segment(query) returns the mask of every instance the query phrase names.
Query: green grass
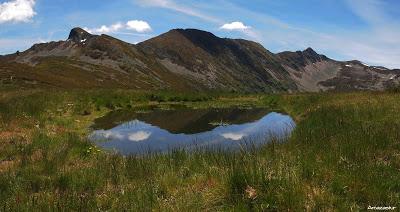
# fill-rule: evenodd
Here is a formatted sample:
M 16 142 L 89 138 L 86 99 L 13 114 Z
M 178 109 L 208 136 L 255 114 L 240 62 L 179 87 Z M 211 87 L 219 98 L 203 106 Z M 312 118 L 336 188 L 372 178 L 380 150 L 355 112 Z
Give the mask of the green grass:
M 2 136 L 0 140 L 0 210 L 124 210 L 143 211 L 156 210 L 179 211 L 208 210 L 253 210 L 257 211 L 306 210 L 364 210 L 369 206 L 400 206 L 400 95 L 395 92 L 373 93 L 275 95 L 203 94 L 175 94 L 167 92 L 147 93 L 115 91 L 62 91 L 46 92 L 40 91 L 27 94 L 6 93 L 0 101 Z M 181 151 L 175 151 L 165 155 L 152 155 L 141 157 L 123 157 L 98 150 L 85 139 L 88 132 L 87 128 L 95 118 L 117 108 L 138 108 L 148 105 L 159 107 L 168 107 L 175 104 L 183 104 L 193 108 L 239 106 L 243 107 L 262 106 L 288 113 L 296 120 L 297 126 L 291 138 L 284 142 L 272 142 L 258 149 L 237 153 L 197 151 L 189 154 Z

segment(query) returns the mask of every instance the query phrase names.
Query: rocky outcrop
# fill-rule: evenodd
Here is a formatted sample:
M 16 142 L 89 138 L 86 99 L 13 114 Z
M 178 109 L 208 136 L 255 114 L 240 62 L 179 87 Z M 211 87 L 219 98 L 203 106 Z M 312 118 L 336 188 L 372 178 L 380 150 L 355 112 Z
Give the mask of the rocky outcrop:
M 69 37 L 68 35 L 68 40 L 71 40 L 77 43 L 85 42 L 87 40 L 95 36 L 91 34 L 81 28 L 77 27 L 78 28 L 73 28 L 70 32 Z

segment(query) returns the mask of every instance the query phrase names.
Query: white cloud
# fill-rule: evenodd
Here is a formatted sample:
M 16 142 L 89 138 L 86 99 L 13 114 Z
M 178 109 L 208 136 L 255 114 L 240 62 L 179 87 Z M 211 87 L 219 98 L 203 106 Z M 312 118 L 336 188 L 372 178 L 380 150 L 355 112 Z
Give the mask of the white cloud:
M 242 22 L 238 21 L 234 21 L 236 22 L 227 23 L 221 26 L 220 28 L 221 30 L 232 31 L 238 31 L 244 34 L 251 39 L 255 41 L 259 41 L 263 40 L 260 38 L 262 37 L 260 33 L 252 28 L 252 27 L 246 25 Z
M 243 31 L 250 29 L 252 27 L 248 26 L 247 26 L 241 22 L 237 21 L 235 22 L 233 22 L 225 24 L 219 28 L 221 29 L 231 31 L 236 31 L 234 30 Z
M 132 133 L 128 135 L 128 139 L 131 141 L 137 142 L 146 140 L 151 136 L 151 132 L 141 131 L 137 131 L 139 132 Z
M 27 22 L 31 20 L 36 14 L 34 10 L 35 0 L 15 0 L 6 2 L 0 4 L 0 25 L 1 23 L 12 22 Z
M 124 27 L 121 23 L 117 23 L 110 26 L 102 25 L 102 26 L 98 28 L 90 29 L 85 27 L 84 30 L 88 31 L 90 33 L 98 34 L 111 33 L 115 33 L 124 28 Z
M 126 27 L 128 30 L 132 30 L 140 33 L 145 32 L 151 31 L 152 29 L 148 23 L 144 21 L 138 20 L 131 20 L 126 23 Z
M 241 133 L 225 133 L 220 135 L 226 139 L 230 139 L 236 141 L 240 140 L 245 136 L 246 136 L 245 134 Z
M 128 34 L 130 33 L 126 31 L 132 31 L 140 33 L 148 32 L 152 30 L 151 26 L 146 22 L 141 20 L 131 20 L 124 24 L 123 24 L 119 22 L 111 25 L 110 26 L 102 25 L 101 27 L 97 28 L 90 28 L 84 27 L 83 29 L 93 34 Z

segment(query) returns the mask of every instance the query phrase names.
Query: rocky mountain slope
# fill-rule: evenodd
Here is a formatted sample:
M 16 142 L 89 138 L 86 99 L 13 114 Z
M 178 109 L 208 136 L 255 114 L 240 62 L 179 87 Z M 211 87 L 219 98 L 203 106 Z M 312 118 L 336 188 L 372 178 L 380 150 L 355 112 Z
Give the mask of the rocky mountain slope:
M 66 41 L 53 42 L 34 45 L 26 51 L 0 57 L 0 86 L 37 87 L 86 88 L 119 88 L 148 89 L 189 90 L 197 91 L 214 90 L 249 92 L 313 91 L 334 90 L 381 90 L 400 83 L 400 71 L 387 69 L 382 67 L 372 67 L 365 65 L 358 61 L 341 62 L 330 59 L 324 55 L 320 55 L 310 48 L 303 51 L 273 54 L 257 43 L 248 40 L 220 38 L 208 32 L 192 29 L 176 29 L 136 45 L 130 44 L 106 35 L 92 35 L 80 28 L 74 28 Z

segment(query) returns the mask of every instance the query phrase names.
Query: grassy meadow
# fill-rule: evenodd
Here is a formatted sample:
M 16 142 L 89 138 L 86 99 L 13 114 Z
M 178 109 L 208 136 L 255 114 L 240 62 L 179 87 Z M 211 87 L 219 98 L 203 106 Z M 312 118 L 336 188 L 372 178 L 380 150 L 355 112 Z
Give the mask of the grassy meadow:
M 217 93 L 213 94 L 176 94 L 168 92 L 154 93 L 116 90 L 82 91 L 2 90 L 0 94 L 0 210 L 42 211 L 59 210 L 93 211 L 97 210 L 164 211 L 193 211 L 202 210 L 215 211 L 303 211 L 350 211 L 365 210 L 370 206 L 391 206 L 400 208 L 400 93 L 390 92 L 324 93 L 318 94 L 246 95 Z M 138 110 L 144 106 L 151 105 L 166 109 L 182 104 L 194 108 L 223 107 L 237 106 L 244 107 L 265 107 L 289 114 L 295 119 L 297 126 L 291 137 L 285 142 L 272 142 L 260 148 L 236 153 L 199 151 L 191 153 L 176 151 L 162 155 L 151 155 L 140 157 L 125 157 L 102 151 L 91 144 L 86 138 L 94 119 L 116 109 L 127 109 Z

